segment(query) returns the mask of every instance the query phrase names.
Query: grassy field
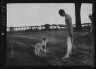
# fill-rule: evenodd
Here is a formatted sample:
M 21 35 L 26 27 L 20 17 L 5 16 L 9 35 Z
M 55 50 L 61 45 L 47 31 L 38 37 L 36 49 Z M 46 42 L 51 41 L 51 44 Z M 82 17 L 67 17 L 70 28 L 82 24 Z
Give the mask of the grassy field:
M 74 32 L 74 45 L 76 46 L 77 50 L 76 54 L 71 55 L 69 59 L 63 59 L 61 58 L 65 55 L 67 46 L 66 41 L 66 33 L 63 31 L 44 31 L 40 32 L 21 32 L 7 33 L 7 65 L 23 65 L 40 66 L 67 66 L 84 65 L 92 65 L 93 57 L 92 58 L 93 46 L 93 40 L 91 36 L 92 35 L 88 35 L 82 36 L 79 34 L 83 34 L 85 32 Z M 35 56 L 34 51 L 34 47 L 33 47 L 37 42 L 41 42 L 41 40 L 43 37 L 47 37 L 49 40 L 47 47 L 48 51 L 47 55 L 42 52 L 40 52 L 40 56 Z M 11 57 L 12 47 L 12 43 L 13 45 L 13 53 L 14 51 L 13 57 Z M 14 43 L 13 40 L 13 36 L 14 38 Z

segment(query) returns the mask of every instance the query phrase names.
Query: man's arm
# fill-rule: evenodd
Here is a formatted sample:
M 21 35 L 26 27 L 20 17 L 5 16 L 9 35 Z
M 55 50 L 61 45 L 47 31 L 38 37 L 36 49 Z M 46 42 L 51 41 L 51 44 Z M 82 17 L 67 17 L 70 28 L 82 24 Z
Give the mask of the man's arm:
M 71 18 L 67 18 L 66 21 L 66 32 L 67 30 L 72 37 L 73 35 L 73 27 Z
M 69 23 L 70 33 L 72 36 L 73 38 L 73 29 L 72 20 L 70 16 Z
M 73 38 L 73 26 L 71 24 L 70 28 L 70 32 Z

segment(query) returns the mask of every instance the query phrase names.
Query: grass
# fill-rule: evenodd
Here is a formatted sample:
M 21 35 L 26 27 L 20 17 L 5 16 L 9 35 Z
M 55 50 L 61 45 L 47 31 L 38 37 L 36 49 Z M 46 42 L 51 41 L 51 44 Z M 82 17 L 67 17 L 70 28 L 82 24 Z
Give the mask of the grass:
M 74 45 L 75 45 L 77 49 L 77 53 L 73 55 L 71 55 L 69 59 L 62 59 L 62 58 L 66 53 L 66 47 L 67 49 L 66 40 L 66 33 L 63 31 L 44 31 L 40 32 L 15 32 L 14 34 L 10 33 L 7 34 L 7 64 L 10 65 L 24 65 L 41 66 L 51 66 L 49 65 L 56 66 L 63 66 L 80 65 L 92 65 L 92 45 L 91 41 L 92 39 L 90 35 L 86 36 L 83 36 L 79 35 L 85 33 L 83 32 L 74 32 Z M 40 51 L 40 56 L 35 56 L 34 52 L 34 48 L 31 46 L 34 46 L 37 42 L 41 42 L 41 40 L 43 37 L 47 37 L 49 40 L 47 47 L 50 50 L 54 50 L 54 53 L 49 53 L 45 54 L 41 52 Z M 11 58 L 10 55 L 10 54 L 12 50 L 12 43 L 13 43 L 14 54 L 15 53 L 13 56 L 15 56 Z M 13 36 L 14 36 L 14 40 L 16 41 L 12 42 L 13 40 Z

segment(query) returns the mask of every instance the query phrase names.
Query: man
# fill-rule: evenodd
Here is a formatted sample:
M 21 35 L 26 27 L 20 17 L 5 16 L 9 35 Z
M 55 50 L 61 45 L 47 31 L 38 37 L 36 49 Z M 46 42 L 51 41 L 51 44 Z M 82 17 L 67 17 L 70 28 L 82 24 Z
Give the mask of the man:
M 72 54 L 72 50 L 73 42 L 73 29 L 71 16 L 65 13 L 66 12 L 62 9 L 60 9 L 59 12 L 60 16 L 65 17 L 66 29 L 67 41 L 67 52 L 63 58 L 69 58 L 69 55 Z

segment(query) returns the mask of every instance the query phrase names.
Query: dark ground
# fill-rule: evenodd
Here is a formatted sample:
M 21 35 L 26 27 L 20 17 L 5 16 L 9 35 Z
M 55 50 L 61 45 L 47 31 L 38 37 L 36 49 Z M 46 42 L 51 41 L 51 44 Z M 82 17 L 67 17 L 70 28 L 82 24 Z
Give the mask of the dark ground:
M 69 59 L 63 59 L 61 58 L 65 55 L 66 51 L 66 42 L 64 34 L 66 32 L 60 31 L 54 31 L 50 32 L 52 31 L 47 31 L 45 32 L 25 32 L 13 33 L 15 34 L 11 33 L 8 33 L 7 36 L 7 61 L 7 65 L 23 65 L 40 66 L 66 66 L 87 65 L 92 65 L 92 61 L 93 59 L 92 55 L 93 45 L 93 40 L 91 36 L 92 35 L 89 35 L 81 36 L 82 32 L 74 32 L 74 45 L 75 45 L 77 49 L 77 53 L 72 55 L 71 55 Z M 41 52 L 40 51 L 40 56 L 35 56 L 34 52 L 34 48 L 31 46 L 34 46 L 38 41 L 39 43 L 42 37 L 48 37 L 49 39 L 49 41 L 47 47 L 50 50 L 54 50 L 54 53 L 50 52 L 50 53 L 45 54 Z M 13 52 L 14 52 L 13 56 L 11 56 L 12 50 L 12 44 L 13 42 Z M 14 42 L 11 41 L 13 41 L 13 35 L 14 37 Z M 73 48 L 73 52 L 75 51 Z

